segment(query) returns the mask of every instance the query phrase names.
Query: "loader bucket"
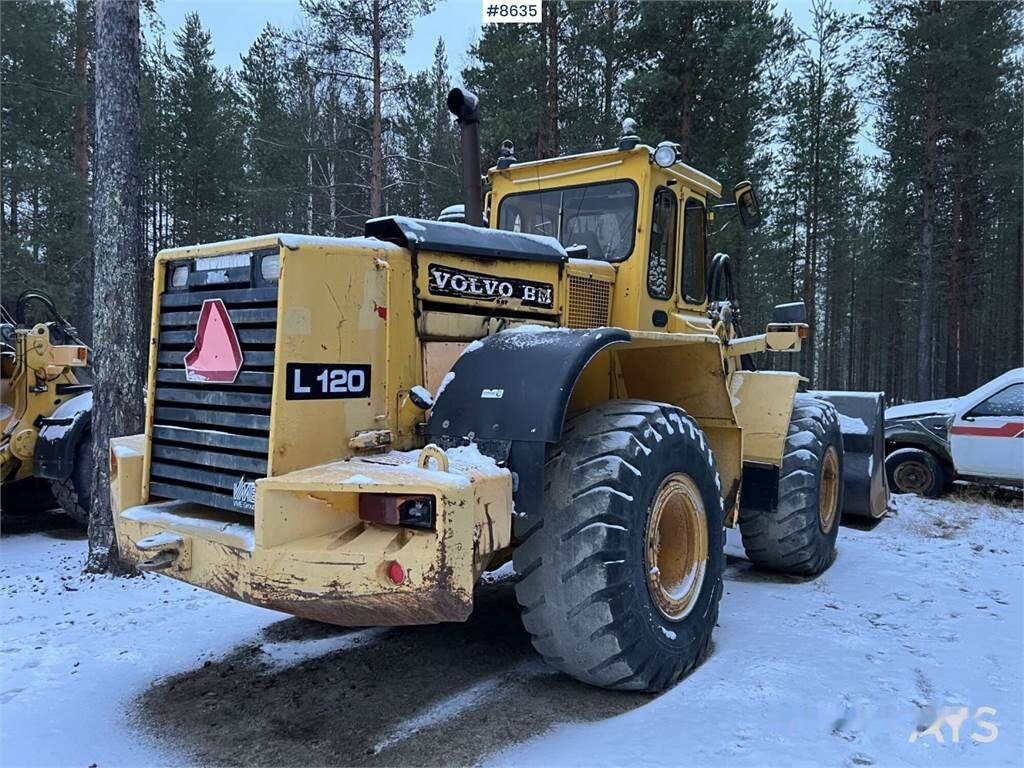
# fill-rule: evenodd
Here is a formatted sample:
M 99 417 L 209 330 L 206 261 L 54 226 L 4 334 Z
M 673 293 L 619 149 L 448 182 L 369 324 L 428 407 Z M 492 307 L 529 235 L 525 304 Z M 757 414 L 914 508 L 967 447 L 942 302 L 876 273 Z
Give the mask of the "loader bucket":
M 811 394 L 833 404 L 839 412 L 844 448 L 843 481 L 844 491 L 842 515 L 847 518 L 854 517 L 870 520 L 881 518 L 888 509 L 889 493 L 885 477 L 884 458 L 884 393 L 874 392 L 818 391 Z

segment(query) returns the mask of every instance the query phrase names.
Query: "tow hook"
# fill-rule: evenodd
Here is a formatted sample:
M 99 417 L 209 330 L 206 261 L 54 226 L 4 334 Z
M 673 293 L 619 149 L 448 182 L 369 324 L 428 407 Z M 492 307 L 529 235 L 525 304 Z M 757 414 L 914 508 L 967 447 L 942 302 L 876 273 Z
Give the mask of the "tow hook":
M 157 571 L 170 568 L 184 548 L 184 540 L 182 536 L 165 531 L 141 539 L 135 543 L 135 547 L 141 552 L 154 553 L 148 560 L 139 563 L 137 567 L 143 571 Z

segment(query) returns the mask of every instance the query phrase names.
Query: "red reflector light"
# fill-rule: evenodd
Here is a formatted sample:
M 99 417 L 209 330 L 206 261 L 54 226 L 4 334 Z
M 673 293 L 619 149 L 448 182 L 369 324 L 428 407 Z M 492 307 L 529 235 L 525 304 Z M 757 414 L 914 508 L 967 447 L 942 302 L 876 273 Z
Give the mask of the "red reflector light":
M 406 574 L 402 565 L 396 561 L 392 561 L 387 568 L 387 577 L 395 584 L 402 584 L 405 582 Z
M 237 334 L 229 316 L 223 300 L 218 298 L 204 300 L 199 316 L 193 349 L 184 356 L 186 380 L 190 382 L 211 382 L 234 383 L 243 364 L 243 358 Z
M 359 516 L 361 520 L 386 525 L 411 527 L 429 530 L 435 528 L 435 511 L 433 496 L 419 495 L 359 494 Z

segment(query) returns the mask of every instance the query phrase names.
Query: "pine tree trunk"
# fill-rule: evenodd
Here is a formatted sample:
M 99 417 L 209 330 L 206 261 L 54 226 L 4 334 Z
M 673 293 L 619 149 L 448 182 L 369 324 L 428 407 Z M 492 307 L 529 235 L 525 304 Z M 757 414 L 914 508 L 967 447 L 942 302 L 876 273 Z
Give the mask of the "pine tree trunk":
M 815 302 L 814 269 L 811 254 L 811 227 L 809 221 L 805 229 L 802 298 L 805 304 L 809 335 L 807 342 L 803 348 L 802 361 L 802 375 L 813 381 L 815 356 L 814 351 L 817 338 L 817 329 L 815 325 Z
M 916 396 L 921 400 L 931 399 L 933 392 L 932 359 L 935 288 L 934 248 L 935 228 L 935 198 L 938 168 L 938 87 L 934 63 L 930 60 L 927 67 L 925 91 L 924 140 L 924 162 L 922 170 L 922 200 L 918 326 L 916 357 Z M 938 0 L 933 0 L 929 5 L 929 13 L 934 14 L 940 11 Z M 930 59 L 934 59 L 934 50 L 928 53 Z
M 76 0 L 75 11 L 74 77 L 76 90 L 76 99 L 73 110 L 73 168 L 84 188 L 88 186 L 88 81 L 87 68 L 88 46 L 88 0 Z
M 964 193 L 962 160 L 954 163 L 953 176 L 951 228 L 951 244 L 947 290 L 947 354 L 944 386 L 946 395 L 956 395 L 960 387 L 959 379 L 961 350 L 960 345 L 960 332 L 962 309 L 960 292 L 963 237 L 963 203 Z
M 614 88 L 618 72 L 610 52 L 606 48 L 602 68 L 602 119 L 604 134 L 603 138 L 605 146 L 610 146 L 616 135 L 614 131 L 616 122 L 613 114 L 613 104 Z M 606 33 L 609 40 L 615 35 L 618 24 L 618 7 L 617 0 L 609 0 L 605 11 Z
M 31 237 L 33 261 L 37 263 L 40 261 L 39 256 L 39 251 L 41 239 L 40 232 L 40 217 L 39 186 L 33 188 L 31 196 L 31 206 L 32 210 L 31 221 Z
M 306 98 L 307 124 L 305 137 L 307 146 L 306 153 L 306 180 L 307 188 L 306 211 L 306 228 L 307 234 L 313 234 L 314 200 L 313 171 L 313 149 L 315 116 L 314 115 L 314 85 L 311 80 L 308 87 Z
M 329 235 L 337 235 L 337 177 L 336 170 L 337 148 L 337 113 L 335 109 L 334 99 L 332 97 L 332 123 L 331 142 L 328 153 L 329 216 L 330 228 Z
M 1020 286 L 1024 284 L 1024 244 L 1024 224 L 1018 219 L 1015 229 L 1013 256 L 1012 260 L 1015 266 L 1013 283 L 1016 301 L 1020 302 Z M 1016 303 L 1012 312 L 1013 318 L 1011 325 L 1014 330 L 1012 338 L 1016 340 L 1011 349 L 1011 363 L 1015 366 L 1020 365 L 1024 356 L 1021 351 L 1024 346 L 1024 315 L 1021 311 L 1020 303 Z
M 19 201 L 16 180 L 12 177 L 11 181 L 10 200 L 10 213 L 8 221 L 8 231 L 11 236 L 18 234 L 19 227 L 18 212 Z
M 141 288 L 144 260 L 142 244 L 142 174 L 139 0 L 98 0 L 96 7 L 96 156 L 94 305 L 96 309 L 95 326 L 92 429 L 94 469 L 87 569 L 93 572 L 120 569 L 109 498 L 108 444 L 111 437 L 141 432 L 144 427 L 143 404 L 144 371 L 142 351 L 146 340 L 135 309 L 143 303 Z
M 799 251 L 798 226 L 798 205 L 797 196 L 794 194 L 791 215 L 791 235 L 790 258 L 790 289 L 789 302 L 796 302 L 797 270 Z
M 382 127 L 382 45 L 381 0 L 372 0 L 372 103 L 371 152 L 370 217 L 380 217 L 383 213 L 383 170 Z
M 555 157 L 559 154 L 560 148 L 559 121 L 559 74 L 558 70 L 559 46 L 558 13 L 560 0 L 548 0 L 542 4 L 542 38 L 544 43 L 546 62 L 544 83 L 545 107 L 541 119 L 538 153 L 539 158 Z
M 819 339 L 824 338 L 816 326 L 817 315 L 816 306 L 818 267 L 818 251 L 821 173 L 821 139 L 823 115 L 824 85 L 823 65 L 819 56 L 815 81 L 813 88 L 813 135 L 810 202 L 806 256 L 804 295 L 807 311 L 807 320 L 810 332 L 805 359 L 805 375 L 816 387 L 816 350 Z
M 682 71 L 680 81 L 680 91 L 678 137 L 681 159 L 686 162 L 693 162 L 693 113 L 695 97 L 694 78 L 693 69 L 695 65 L 693 53 L 688 50 L 683 53 Z M 692 9 L 687 14 L 682 23 L 681 36 L 685 40 L 692 36 L 694 19 Z

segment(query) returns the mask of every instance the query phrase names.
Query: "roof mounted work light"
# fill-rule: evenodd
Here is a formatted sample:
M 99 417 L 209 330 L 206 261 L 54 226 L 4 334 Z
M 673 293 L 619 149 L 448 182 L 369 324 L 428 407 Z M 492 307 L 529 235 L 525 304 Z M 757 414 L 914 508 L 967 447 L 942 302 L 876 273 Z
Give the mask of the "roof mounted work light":
M 653 160 L 659 167 L 666 168 L 670 167 L 677 162 L 679 155 L 679 145 L 673 142 L 667 141 L 663 141 L 658 145 L 653 154 Z

